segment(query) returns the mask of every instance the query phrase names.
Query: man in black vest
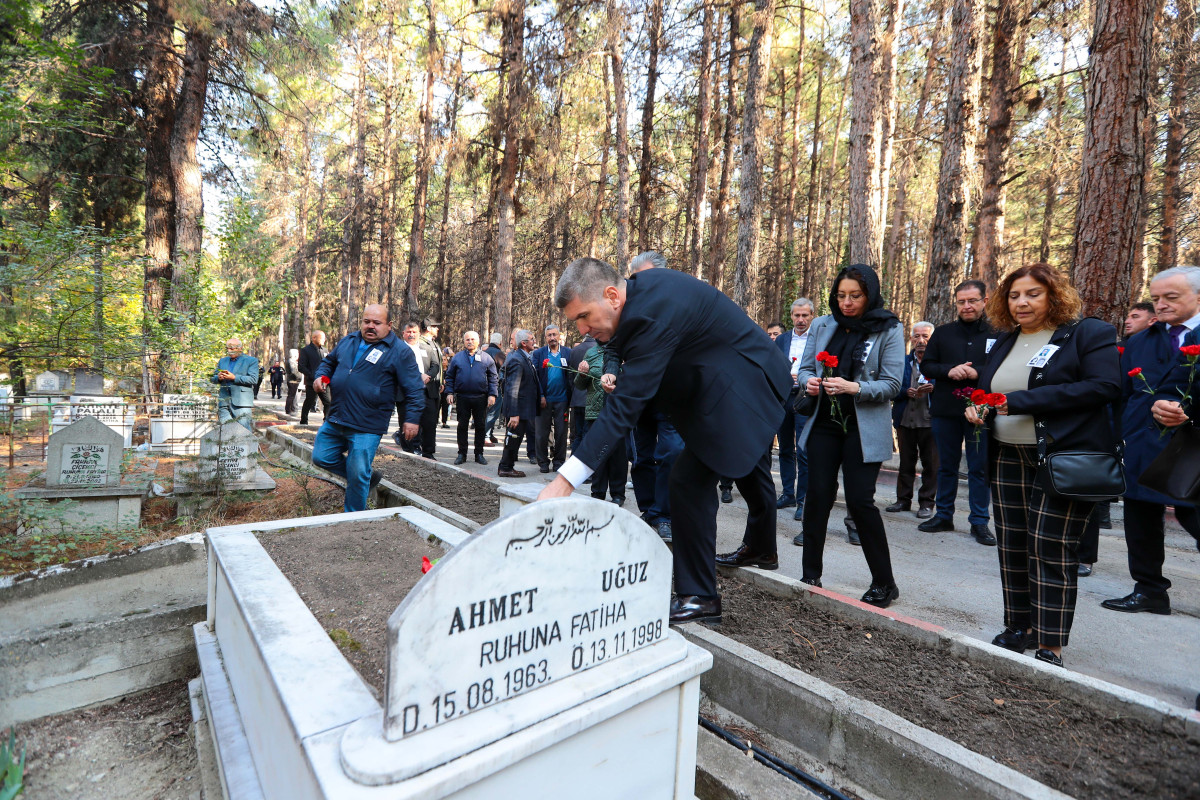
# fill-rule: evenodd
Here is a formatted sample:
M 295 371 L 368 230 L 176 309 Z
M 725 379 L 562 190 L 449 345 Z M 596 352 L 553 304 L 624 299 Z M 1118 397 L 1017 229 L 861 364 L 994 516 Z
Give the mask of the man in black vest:
M 318 397 L 320 397 L 323 416 L 328 416 L 330 400 L 327 391 L 314 389 L 314 379 L 318 368 L 327 354 L 325 347 L 325 332 L 317 330 L 311 334 L 310 343 L 301 349 L 298 364 L 299 371 L 304 375 L 305 393 L 305 399 L 301 407 L 300 424 L 304 425 L 308 424 L 309 412 L 315 408 Z
M 721 607 L 714 574 L 718 475 L 734 475 L 749 511 L 739 562 L 770 569 L 777 568 L 775 488 L 770 469 L 770 446 L 783 418 L 783 402 L 793 386 L 785 357 L 762 330 L 722 292 L 690 276 L 668 269 L 649 269 L 624 279 L 608 263 L 583 257 L 569 264 L 556 286 L 555 303 L 585 336 L 590 333 L 611 350 L 600 381 L 610 397 L 578 449 L 538 498 L 568 497 L 630 432 L 648 404 L 670 415 L 685 444 L 670 474 L 669 489 L 673 516 L 675 597 L 670 612 L 671 623 L 720 619 Z
M 958 484 L 958 471 L 965 443 L 968 471 L 970 533 L 980 544 L 993 546 L 997 543 L 988 526 L 990 493 L 987 481 L 987 438 L 982 436 L 976 442 L 974 428 L 964 417 L 965 403 L 953 393 L 964 387 L 974 387 L 997 335 L 984 316 L 986 301 L 986 284 L 977 280 L 966 280 L 955 288 L 956 321 L 937 327 L 931 336 L 921 364 L 921 372 L 935 383 L 930 399 L 932 430 L 937 446 L 939 464 L 935 516 L 918 525 L 919 530 L 927 532 L 952 531 Z

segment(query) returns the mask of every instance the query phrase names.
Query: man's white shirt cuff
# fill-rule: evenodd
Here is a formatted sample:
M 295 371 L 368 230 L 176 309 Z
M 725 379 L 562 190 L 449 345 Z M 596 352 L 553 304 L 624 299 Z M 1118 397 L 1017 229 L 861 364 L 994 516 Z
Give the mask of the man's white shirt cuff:
M 588 478 L 595 472 L 580 460 L 572 456 L 558 469 L 558 474 L 565 479 L 575 488 L 579 487 Z

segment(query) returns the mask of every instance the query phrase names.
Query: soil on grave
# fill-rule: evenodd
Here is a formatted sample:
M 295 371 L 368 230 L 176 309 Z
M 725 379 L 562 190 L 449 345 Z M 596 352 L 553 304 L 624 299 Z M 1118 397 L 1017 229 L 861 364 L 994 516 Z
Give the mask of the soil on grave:
M 842 619 L 801 601 L 780 599 L 736 580 L 722 580 L 723 621 L 719 632 L 870 702 L 1080 800 L 1114 800 L 1152 797 L 1161 800 L 1200 797 L 1200 744 L 1147 727 L 1138 720 L 1108 716 L 1102 708 L 1055 696 L 1050 692 L 1004 680 L 976 665 L 929 649 L 887 629 Z
M 496 485 L 468 474 L 453 473 L 435 468 L 431 463 L 413 458 L 388 454 L 384 445 L 376 456 L 373 467 L 381 472 L 386 479 L 447 509 L 483 525 L 499 516 L 499 498 Z M 315 430 L 296 426 L 283 426 L 280 431 L 311 445 L 315 439 Z
M 176 518 L 174 501 L 170 498 L 152 497 L 143 502 L 142 527 L 134 530 L 109 532 L 77 531 L 44 534 L 36 537 L 17 537 L 17 505 L 0 503 L 0 575 L 19 574 L 51 565 L 108 553 L 118 553 L 209 527 L 335 513 L 342 511 L 344 494 L 340 487 L 283 465 L 262 446 L 260 464 L 277 482 L 276 489 L 268 493 L 232 492 L 223 495 L 197 516 L 181 519 Z M 28 424 L 14 436 L 14 464 L 12 470 L 0 470 L 0 484 L 9 499 L 36 474 L 44 471 L 42 429 Z M 168 490 L 172 486 L 175 465 L 179 457 L 158 454 L 152 480 Z
M 442 548 L 430 543 L 401 521 L 389 520 L 343 522 L 330 526 L 302 528 L 257 534 L 258 539 L 345 656 L 369 685 L 383 695 L 388 617 L 422 577 L 422 556 L 435 560 L 446 554 Z
M 16 726 L 17 748 L 26 752 L 25 797 L 49 800 L 189 800 L 197 795 L 201 787 L 195 745 L 190 731 L 191 719 L 186 680 L 168 683 L 112 703 L 35 720 Z

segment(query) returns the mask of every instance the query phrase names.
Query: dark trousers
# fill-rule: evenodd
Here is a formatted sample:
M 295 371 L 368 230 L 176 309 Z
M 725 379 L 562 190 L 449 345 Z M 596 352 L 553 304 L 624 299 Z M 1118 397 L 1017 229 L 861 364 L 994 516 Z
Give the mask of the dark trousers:
M 512 428 L 505 427 L 505 435 L 502 453 L 498 468 L 500 471 L 513 470 L 519 457 L 522 440 L 533 426 L 533 420 L 519 419 L 516 427 Z
M 592 477 L 591 490 L 591 497 L 599 499 L 605 499 L 606 493 L 610 499 L 620 502 L 624 502 L 626 494 L 626 485 L 629 463 L 625 443 L 623 439 L 615 444 L 607 457 L 599 466 Z
M 897 501 L 911 505 L 916 475 L 917 460 L 920 459 L 922 476 L 918 499 L 920 508 L 934 507 L 938 484 L 939 461 L 935 439 L 931 428 L 912 428 L 900 426 L 896 427 L 900 459 L 897 481 Z
M 1067 500 L 1046 494 L 1036 480 L 1037 446 L 996 443 L 995 465 L 990 476 L 1004 607 L 1004 626 L 1023 630 L 1033 628 L 1040 644 L 1047 647 L 1067 646 L 1077 595 L 1078 548 L 1095 503 Z
M 706 598 L 717 597 L 715 562 L 716 520 L 719 498 L 715 489 L 720 475 L 700 461 L 686 446 L 675 460 L 668 480 L 673 514 L 673 562 L 676 593 L 681 596 L 694 595 Z M 749 474 L 734 480 L 749 508 L 743 541 L 755 554 L 777 554 L 776 527 L 776 495 L 768 449 Z
M 450 404 L 446 402 L 445 394 L 444 392 L 440 394 L 440 416 L 442 426 L 447 424 L 450 408 Z
M 572 455 L 579 445 L 587 429 L 586 410 L 586 406 L 571 406 L 570 411 L 570 448 Z
M 306 382 L 305 386 L 306 390 L 305 399 L 301 408 L 300 421 L 301 424 L 308 424 L 308 418 L 309 412 L 315 409 L 318 397 L 321 402 L 321 409 L 323 417 L 328 417 L 330 399 L 326 393 L 317 391 L 311 382 Z
M 290 382 L 287 385 L 287 397 L 285 403 L 285 413 L 290 415 L 295 413 L 297 408 L 296 400 L 299 384 Z
M 436 432 L 438 420 L 440 391 L 436 389 L 432 391 L 427 389 L 425 395 L 425 407 L 421 419 L 420 442 L 422 455 L 432 458 L 436 450 Z
M 547 401 L 545 407 L 541 410 L 536 422 L 536 437 L 537 459 L 540 466 L 548 466 L 552 463 L 553 469 L 557 469 L 566 461 L 568 439 L 567 435 L 568 409 L 567 401 Z M 550 452 L 550 441 L 551 431 L 554 437 L 553 452 Z
M 1162 570 L 1165 559 L 1164 505 L 1125 497 L 1124 502 L 1125 533 L 1128 551 L 1129 572 L 1135 583 L 1135 590 L 1157 599 L 1165 599 L 1171 586 L 1170 580 L 1164 577 Z M 1186 530 L 1200 541 L 1200 515 L 1195 507 L 1177 506 L 1175 512 L 1177 518 Z
M 271 385 L 272 395 L 272 399 L 278 399 L 283 397 L 283 384 L 281 383 L 272 382 Z
M 877 462 L 863 463 L 859 433 L 853 429 L 848 434 L 815 424 L 807 441 L 809 460 L 808 494 L 803 514 L 804 548 L 802 563 L 804 578 L 820 579 L 823 571 L 823 557 L 828 521 L 837 493 L 839 467 L 843 473 L 846 502 L 850 516 L 858 530 L 863 552 L 872 576 L 872 585 L 886 585 L 894 583 L 886 534 L 880 513 L 874 503 L 874 492 L 881 464 Z
M 468 428 L 473 422 L 474 432 L 474 451 L 476 455 L 482 455 L 484 450 L 485 428 L 485 421 L 487 410 L 487 395 L 462 396 L 456 394 L 457 436 L 458 453 L 464 456 L 467 452 L 467 434 Z
M 988 508 L 989 494 L 987 475 L 987 435 L 982 435 L 975 441 L 975 426 L 967 422 L 963 416 L 953 417 L 932 417 L 932 430 L 936 441 L 938 454 L 938 473 L 936 503 L 938 517 L 950 520 L 954 518 L 954 506 L 958 488 L 958 471 L 964 448 L 964 441 L 968 472 L 969 506 L 970 510 L 968 520 L 970 524 L 987 524 L 989 520 Z
M 684 442 L 665 415 L 647 410 L 642 414 L 633 432 L 635 456 L 631 472 L 631 477 L 639 510 L 645 515 L 649 524 L 654 525 L 661 521 L 671 521 L 672 517 L 669 483 L 675 461 L 684 448 Z
M 800 505 L 804 503 L 807 491 L 808 473 L 808 460 L 805 448 L 798 446 L 798 440 L 809 417 L 796 414 L 791 410 L 796 394 L 792 393 L 785 405 L 785 415 L 778 431 L 779 453 L 779 470 L 782 483 L 782 497 L 794 500 Z

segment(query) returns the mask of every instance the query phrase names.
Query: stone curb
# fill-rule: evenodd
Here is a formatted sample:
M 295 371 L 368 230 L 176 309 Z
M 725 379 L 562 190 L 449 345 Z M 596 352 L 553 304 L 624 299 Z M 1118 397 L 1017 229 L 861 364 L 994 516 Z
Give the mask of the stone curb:
M 473 532 L 483 526 L 478 523 L 433 502 L 390 481 L 385 479 L 376 488 L 377 495 L 383 502 L 380 507 L 393 507 L 407 505 L 419 508 L 463 530 Z M 266 431 L 267 439 L 282 445 L 291 455 L 312 467 L 312 446 L 273 427 Z M 394 448 L 384 446 L 389 455 L 413 459 L 440 470 L 468 476 L 474 479 L 480 479 L 471 473 L 454 467 L 414 456 Z M 342 479 L 325 471 L 319 470 L 340 485 L 345 485 Z
M 702 677 L 702 691 L 715 703 L 833 767 L 867 791 L 893 800 L 920 800 L 945 797 L 993 798 L 997 800 L 1067 800 L 1068 796 L 879 707 L 702 626 L 693 624 L 679 628 L 688 640 L 708 650 L 714 657 L 714 667 Z
M 808 586 L 795 579 L 754 568 L 737 568 L 726 572 L 777 597 L 800 600 L 839 616 L 883 627 L 929 647 L 989 669 L 1000 675 L 1075 701 L 1099 705 L 1112 716 L 1133 716 L 1152 728 L 1200 742 L 1200 711 L 1182 709 L 1145 694 L 1093 677 L 1043 663 L 958 633 L 952 633 L 939 626 L 892 611 L 873 607 L 859 601 L 826 589 Z

